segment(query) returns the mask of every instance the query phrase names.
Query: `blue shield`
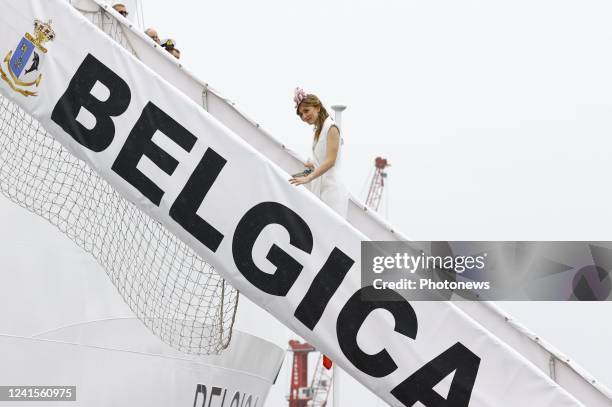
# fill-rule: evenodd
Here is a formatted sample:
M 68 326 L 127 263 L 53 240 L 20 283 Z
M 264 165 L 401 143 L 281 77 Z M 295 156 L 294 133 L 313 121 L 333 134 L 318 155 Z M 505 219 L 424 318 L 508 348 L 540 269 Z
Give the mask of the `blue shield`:
M 10 60 L 9 65 L 10 69 L 16 77 L 20 76 L 35 49 L 35 45 L 30 41 L 24 37 L 23 37 L 20 42 Z

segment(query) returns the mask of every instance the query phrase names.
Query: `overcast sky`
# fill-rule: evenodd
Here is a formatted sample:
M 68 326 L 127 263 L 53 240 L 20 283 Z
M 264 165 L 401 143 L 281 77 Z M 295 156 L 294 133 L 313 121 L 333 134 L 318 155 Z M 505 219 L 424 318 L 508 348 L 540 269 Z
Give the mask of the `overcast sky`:
M 262 2 L 240 1 L 217 2 L 147 1 L 144 5 L 145 24 L 158 28 L 161 36 L 177 39 L 185 66 L 230 98 L 271 133 L 306 156 L 311 142 L 311 129 L 299 121 L 293 110 L 292 91 L 298 85 L 320 96 L 327 105 L 341 103 L 349 105 L 344 117 L 347 183 L 353 193 L 360 196 L 377 154 L 389 158 L 389 220 L 414 239 L 609 239 L 612 213 L 608 208 L 606 183 L 611 164 L 609 159 L 610 113 L 612 27 L 607 20 L 612 8 L 607 2 L 531 1 L 497 2 L 484 1 L 442 2 L 333 0 L 298 3 L 277 0 Z

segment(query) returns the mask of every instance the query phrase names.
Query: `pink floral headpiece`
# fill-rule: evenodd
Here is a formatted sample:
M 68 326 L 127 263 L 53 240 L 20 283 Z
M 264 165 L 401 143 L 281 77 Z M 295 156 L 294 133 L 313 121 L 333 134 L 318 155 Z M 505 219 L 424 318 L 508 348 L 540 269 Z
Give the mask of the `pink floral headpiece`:
M 296 87 L 294 92 L 294 96 L 293 100 L 295 103 L 295 108 L 297 109 L 302 101 L 307 97 L 307 93 L 301 88 L 300 87 Z

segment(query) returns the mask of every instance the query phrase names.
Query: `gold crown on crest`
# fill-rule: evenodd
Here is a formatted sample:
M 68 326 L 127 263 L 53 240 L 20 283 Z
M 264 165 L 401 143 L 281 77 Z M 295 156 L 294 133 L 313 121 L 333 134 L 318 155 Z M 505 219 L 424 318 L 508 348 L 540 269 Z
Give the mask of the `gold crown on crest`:
M 44 22 L 40 20 L 36 19 L 34 23 L 35 33 L 35 37 L 33 41 L 36 45 L 42 46 L 45 42 L 52 41 L 56 35 L 54 31 L 51 27 L 52 21 Z

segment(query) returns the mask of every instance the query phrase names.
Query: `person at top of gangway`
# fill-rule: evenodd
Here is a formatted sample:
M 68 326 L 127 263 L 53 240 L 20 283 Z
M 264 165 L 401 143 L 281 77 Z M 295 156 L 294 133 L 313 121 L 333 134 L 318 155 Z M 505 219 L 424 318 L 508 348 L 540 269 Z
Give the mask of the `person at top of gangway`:
M 126 19 L 129 14 L 125 5 L 121 3 L 116 3 L 112 6 L 115 11 L 116 11 Z
M 346 219 L 347 216 L 349 193 L 340 176 L 340 168 L 342 160 L 342 139 L 340 135 L 340 130 L 326 110 L 320 99 L 315 94 L 308 94 L 298 86 L 295 90 L 294 98 L 296 113 L 304 122 L 314 126 L 313 143 L 312 147 L 313 161 L 306 162 L 307 170 L 302 173 L 296 174 L 289 180 L 291 184 L 298 185 L 310 183 L 310 190 L 332 209 Z
M 161 45 L 161 41 L 159 36 L 157 30 L 151 27 L 152 28 L 148 28 L 144 31 L 147 36 L 153 40 L 156 44 Z

